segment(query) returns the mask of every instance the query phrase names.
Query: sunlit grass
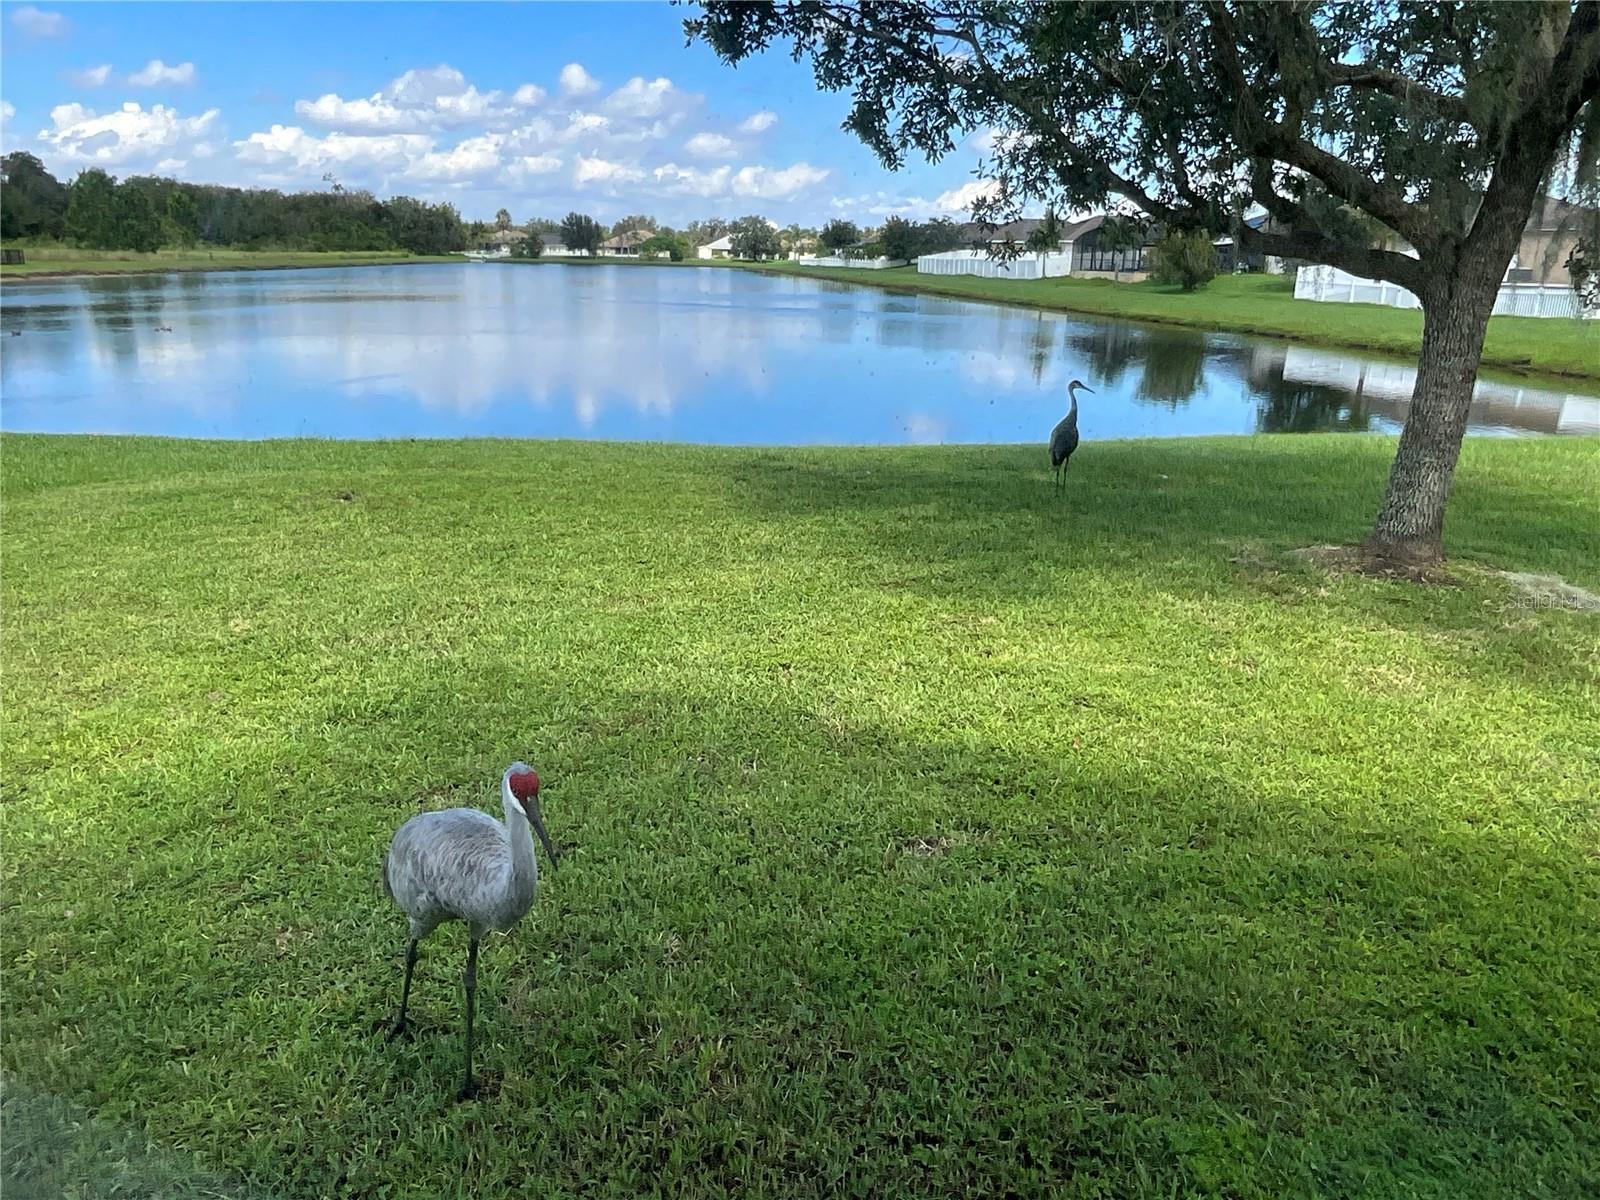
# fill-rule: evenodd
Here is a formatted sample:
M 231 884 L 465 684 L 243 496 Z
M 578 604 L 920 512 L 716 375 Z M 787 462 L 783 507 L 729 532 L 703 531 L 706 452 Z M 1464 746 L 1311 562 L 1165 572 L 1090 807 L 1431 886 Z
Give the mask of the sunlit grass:
M 1600 589 L 1600 445 L 1593 440 L 1469 441 L 1448 526 L 1458 587 L 1327 577 L 1286 552 L 1361 536 L 1379 497 L 1392 440 L 1325 435 L 1085 444 L 1057 498 L 1039 447 L 746 450 L 569 443 L 243 444 L 7 436 L 3 438 L 4 1022 L 7 1194 L 98 1194 L 341 1196 L 1581 1196 L 1600 1184 L 1599 621 L 1525 606 L 1482 566 L 1551 572 Z M 391 1047 L 369 1031 L 397 1000 L 403 927 L 377 882 L 386 838 L 412 811 L 490 799 L 498 770 L 522 756 L 546 776 L 546 821 L 571 852 L 519 929 L 487 943 L 480 979 L 480 1061 L 492 1098 L 454 1107 L 464 935 L 444 929 L 424 946 L 413 1002 L 422 1036 Z

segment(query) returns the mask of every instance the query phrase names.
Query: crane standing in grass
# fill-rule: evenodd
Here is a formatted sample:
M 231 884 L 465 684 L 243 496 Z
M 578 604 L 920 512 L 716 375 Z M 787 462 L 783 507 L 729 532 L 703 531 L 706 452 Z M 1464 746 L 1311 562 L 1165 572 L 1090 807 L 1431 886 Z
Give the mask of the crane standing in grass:
M 1069 385 L 1070 411 L 1053 429 L 1049 441 L 1050 460 L 1057 487 L 1063 486 L 1068 460 L 1079 444 L 1077 393 L 1080 389 L 1092 395 L 1094 391 L 1075 378 Z
M 536 894 L 539 874 L 531 831 L 536 831 L 554 868 L 558 857 L 541 820 L 538 774 L 519 761 L 507 768 L 502 778 L 503 824 L 480 810 L 461 808 L 420 814 L 406 821 L 396 833 L 383 865 L 386 890 L 408 917 L 410 928 L 400 1009 L 388 1035 L 392 1040 L 406 1029 L 406 1012 L 419 941 L 445 920 L 458 919 L 469 925 L 469 946 L 465 977 L 465 1073 L 458 1099 L 470 1099 L 476 1092 L 472 1071 L 473 1025 L 479 941 L 491 930 L 507 931 L 529 910 Z

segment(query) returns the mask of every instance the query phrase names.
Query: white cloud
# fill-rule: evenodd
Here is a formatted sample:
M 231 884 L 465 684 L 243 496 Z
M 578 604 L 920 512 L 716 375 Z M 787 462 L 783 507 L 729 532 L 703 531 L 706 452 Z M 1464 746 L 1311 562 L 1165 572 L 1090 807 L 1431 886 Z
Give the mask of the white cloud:
M 181 85 L 186 86 L 195 82 L 196 68 L 192 62 L 186 62 L 169 67 L 161 59 L 152 59 L 144 68 L 130 76 L 128 82 L 133 86 L 148 87 L 167 85 Z
M 558 156 L 546 154 L 519 157 L 511 162 L 509 170 L 513 177 L 522 177 L 552 173 L 560 169 L 563 164 Z
M 1014 131 L 1007 130 L 990 125 L 986 125 L 973 132 L 965 141 L 964 146 L 982 158 L 991 157 L 998 153 L 1012 150 L 1026 143 L 1028 139 Z
M 732 167 L 724 166 L 709 170 L 681 167 L 673 162 L 655 168 L 652 172 L 653 179 L 670 193 L 695 195 L 709 197 L 726 194 L 727 185 L 732 173 Z
M 63 104 L 51 110 L 52 128 L 41 132 L 38 139 L 71 165 L 129 166 L 139 168 L 182 154 L 186 157 L 204 157 L 214 152 L 214 146 L 204 139 L 215 129 L 220 112 L 213 108 L 196 117 L 184 118 L 174 109 L 158 104 L 146 112 L 137 102 L 124 103 L 119 111 L 99 114 L 79 104 Z
M 482 176 L 498 169 L 501 165 L 500 152 L 504 139 L 496 135 L 489 134 L 466 139 L 451 149 L 444 151 L 432 151 L 424 155 L 406 172 L 412 178 L 455 180 Z
M 805 162 L 799 162 L 781 170 L 760 166 L 745 166 L 733 175 L 732 186 L 733 195 L 769 199 L 786 198 L 826 180 L 830 173 L 827 169 L 815 167 Z
M 982 200 L 993 196 L 998 192 L 999 184 L 993 180 L 975 180 L 940 194 L 934 201 L 935 206 L 942 212 L 953 213 L 970 213 L 975 204 Z
M 768 110 L 762 110 L 753 114 L 739 125 L 739 131 L 748 134 L 761 134 L 776 124 L 778 119 L 775 113 Z
M 610 125 L 609 119 L 599 114 L 580 111 L 570 113 L 568 126 L 557 135 L 562 141 L 569 141 L 587 134 L 592 134 L 606 130 Z
M 578 156 L 572 182 L 581 187 L 592 183 L 609 184 L 635 182 L 644 178 L 643 171 L 625 164 L 596 157 Z
M 15 108 L 9 101 L 0 101 L 0 126 L 9 124 L 15 116 L 16 112 Z
M 11 11 L 11 22 L 22 32 L 32 37 L 53 37 L 64 36 L 70 28 L 69 20 L 62 13 L 43 11 L 29 4 Z
M 370 133 L 411 132 L 477 125 L 486 128 L 503 127 L 523 117 L 523 110 L 541 103 L 546 93 L 534 84 L 523 84 L 509 98 L 497 89 L 482 93 L 456 69 L 442 63 L 438 67 L 408 70 L 372 96 L 347 99 L 331 92 L 312 100 L 298 100 L 295 105 L 296 114 L 317 125 L 342 131 Z
M 732 158 L 737 152 L 737 147 L 731 139 L 720 134 L 709 132 L 701 132 L 690 138 L 685 144 L 685 150 L 693 156 L 707 158 Z
M 642 76 L 635 76 L 605 99 L 604 107 L 609 111 L 637 118 L 649 118 L 659 116 L 679 94 L 669 79 L 662 76 L 648 82 Z
M 383 131 L 401 128 L 415 123 L 406 111 L 382 99 L 381 92 L 368 99 L 345 100 L 333 93 L 328 93 L 312 101 L 302 100 L 296 102 L 294 107 L 297 114 L 321 125 L 338 128 Z
M 856 219 L 874 217 L 900 216 L 909 219 L 920 219 L 941 214 L 941 210 L 935 201 L 917 196 L 907 196 L 881 190 L 852 196 L 835 196 L 829 203 L 830 211 Z
M 105 85 L 109 79 L 112 69 L 109 63 L 75 71 L 69 71 L 66 76 L 70 82 L 79 87 L 86 88 L 97 88 Z
M 575 62 L 567 64 L 561 71 L 559 78 L 562 89 L 566 94 L 573 96 L 582 96 L 590 94 L 598 90 L 600 86 L 599 82 L 585 70 L 581 64 Z
M 417 134 L 355 135 L 335 131 L 321 138 L 308 134 L 299 127 L 274 124 L 269 131 L 255 133 L 234 145 L 242 162 L 272 166 L 297 168 L 308 173 L 335 166 L 374 169 L 387 172 L 402 171 L 414 162 L 421 160 L 433 150 L 433 138 Z
M 669 193 L 698 195 L 705 198 L 728 197 L 767 199 L 787 199 L 823 181 L 830 175 L 828 170 L 801 162 L 782 169 L 751 165 L 737 169 L 727 166 L 706 170 L 669 163 L 654 169 L 651 176 Z

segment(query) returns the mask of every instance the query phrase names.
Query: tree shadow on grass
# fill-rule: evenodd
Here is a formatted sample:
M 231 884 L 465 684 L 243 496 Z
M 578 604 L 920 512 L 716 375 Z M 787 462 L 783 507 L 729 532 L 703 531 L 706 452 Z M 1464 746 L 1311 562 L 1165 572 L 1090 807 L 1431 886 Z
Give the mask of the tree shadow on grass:
M 380 1189 L 398 1123 L 444 1120 L 459 1044 L 451 1031 L 403 1055 L 350 1031 L 394 999 L 400 926 L 369 878 L 387 834 L 417 806 L 418 788 L 373 778 L 390 755 L 435 763 L 441 804 L 515 752 L 547 771 L 546 820 L 573 854 L 548 881 L 528 922 L 486 954 L 481 1063 L 502 1080 L 499 1098 L 444 1139 L 416 1137 L 404 1150 L 416 1180 L 455 1176 L 485 1192 L 536 1179 L 557 1192 L 647 1175 L 661 1191 L 830 1195 L 842 1171 L 876 1195 L 1045 1194 L 1067 1179 L 1087 1195 L 1195 1189 L 1216 1170 L 1230 1193 L 1360 1192 L 1375 1178 L 1482 1195 L 1537 1176 L 1559 1191 L 1595 1161 L 1578 998 L 1593 994 L 1594 902 L 1577 849 L 1499 822 L 1465 831 L 1434 819 L 1435 795 L 1309 794 L 1228 777 L 1173 743 L 1117 765 L 1063 747 L 1021 752 L 961 726 L 917 734 L 841 706 L 826 689 L 792 691 L 734 675 L 650 691 L 587 675 L 542 679 L 500 662 L 471 665 L 472 689 L 447 676 L 352 710 L 303 750 L 321 777 L 262 772 L 243 747 L 166 803 L 188 813 L 198 837 L 216 822 L 212 796 L 229 791 L 238 816 L 204 877 L 176 887 L 196 938 L 218 948 L 203 983 L 218 1027 L 175 1101 L 166 1051 L 140 1041 L 141 1066 L 119 1063 L 122 1080 L 197 1147 L 226 1162 L 241 1135 L 266 1147 L 309 1140 L 282 1168 L 296 1195 L 326 1194 L 346 1179 Z M 253 959 L 229 938 L 237 915 L 254 932 L 290 884 L 320 934 L 294 957 Z M 154 963 L 125 985 L 145 1040 L 199 1021 Z M 453 1012 L 459 943 L 442 934 L 427 947 L 417 1004 L 440 1015 Z M 114 904 L 112 942 L 96 969 L 115 972 L 166 938 Z M 347 823 L 318 856 L 286 863 L 285 846 L 315 841 L 331 800 Z M 243 1077 L 205 1062 L 273 1045 L 272 1069 Z M 246 879 L 255 913 L 205 905 L 218 883 Z M 225 1093 L 249 1119 L 222 1115 Z
M 1242 586 L 1255 588 L 1260 569 L 1322 577 L 1288 552 L 1307 546 L 1358 542 L 1368 533 L 1394 449 L 1389 440 L 1347 440 L 1325 453 L 1309 454 L 1288 438 L 1241 455 L 1235 445 L 1218 440 L 1088 445 L 1074 458 L 1063 493 L 1053 490 L 1042 450 L 1031 447 L 967 447 L 957 468 L 939 449 L 862 450 L 845 460 L 796 452 L 749 458 L 726 471 L 727 487 L 740 511 L 770 518 L 801 542 L 811 532 L 826 551 L 880 566 L 879 576 L 937 597 L 983 595 L 1015 600 L 1070 596 L 1080 573 L 1123 578 L 1130 586 L 1204 599 L 1213 596 L 1227 564 L 1242 564 Z M 1553 494 L 1544 480 L 1524 480 L 1501 469 L 1486 477 L 1469 463 L 1458 482 L 1448 537 L 1469 562 L 1500 559 L 1522 569 L 1565 569 L 1600 559 L 1600 528 L 1581 519 L 1582 497 Z M 1356 601 L 1371 620 L 1422 633 L 1481 627 L 1481 614 L 1399 581 Z

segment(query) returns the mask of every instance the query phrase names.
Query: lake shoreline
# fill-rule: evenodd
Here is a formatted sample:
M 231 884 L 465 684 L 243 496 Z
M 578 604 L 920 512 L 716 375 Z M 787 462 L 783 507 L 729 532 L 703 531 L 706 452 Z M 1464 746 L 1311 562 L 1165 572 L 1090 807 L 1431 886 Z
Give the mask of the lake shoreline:
M 1077 280 L 991 280 L 962 276 L 920 276 L 910 268 L 883 270 L 802 267 L 786 263 L 750 263 L 728 260 L 670 261 L 564 258 L 486 260 L 482 265 L 734 269 L 765 275 L 826 280 L 904 295 L 928 295 L 977 303 L 1127 321 L 1154 326 L 1241 335 L 1319 347 L 1356 350 L 1414 365 L 1420 344 L 1420 313 L 1369 305 L 1323 305 L 1319 308 L 1359 312 L 1320 311 L 1316 316 L 1348 328 L 1283 327 L 1292 311 L 1278 306 L 1310 305 L 1260 281 L 1279 277 L 1222 276 L 1207 289 L 1189 295 L 1164 289 L 1132 290 L 1146 285 Z M 1600 381 L 1600 350 L 1583 359 L 1581 346 L 1568 349 L 1563 343 L 1589 335 L 1589 330 L 1539 329 L 1560 319 L 1493 318 L 1481 365 L 1485 370 L 1518 379 L 1544 379 L 1554 383 L 1576 380 Z M 459 255 L 362 259 L 329 254 L 329 261 L 300 261 L 145 264 L 52 270 L 10 269 L 0 273 L 0 281 L 53 280 L 115 276 L 466 263 Z M 1534 324 L 1533 337 L 1547 339 L 1537 350 L 1556 357 L 1537 360 L 1525 350 L 1529 330 L 1520 330 L 1516 349 L 1497 350 L 1493 343 L 1506 326 L 1500 322 Z M 1246 300 L 1278 310 L 1258 319 L 1218 313 L 1216 306 L 1237 303 L 1244 288 L 1254 293 Z M 1416 325 L 1415 331 L 1386 329 L 1375 335 L 1354 331 L 1358 321 L 1379 318 L 1387 324 Z M 1205 316 L 1150 307 L 1171 301 L 1205 303 Z
M 102 267 L 33 270 L 25 265 L 22 270 L 8 269 L 0 272 L 0 283 L 89 278 L 254 271 L 277 271 L 389 266 L 435 265 L 464 261 L 457 256 L 411 256 L 368 259 L 329 254 L 329 261 L 207 262 L 175 262 L 163 264 L 130 261 L 125 267 L 116 265 L 117 260 L 110 260 Z
M 1053 298 L 1048 300 L 1025 296 L 1003 297 L 963 290 L 960 286 L 941 286 L 941 280 L 970 278 L 958 276 L 925 276 L 916 280 L 859 278 L 888 272 L 842 268 L 818 268 L 760 267 L 765 273 L 862 284 L 901 294 L 931 295 L 977 303 L 996 304 L 1176 328 L 1196 329 L 1204 332 L 1229 333 L 1329 348 L 1358 350 L 1415 365 L 1417 352 L 1358 337 L 1297 331 L 1289 332 L 1242 322 L 1219 323 L 1216 319 L 1193 318 L 1180 314 L 1112 311 L 1085 303 L 1076 304 Z M 1600 353 L 1593 369 L 1537 366 L 1524 359 L 1510 359 L 1494 356 L 1486 350 L 1481 365 L 1486 368 L 1521 378 L 1544 378 L 1553 381 L 1579 379 L 1600 381 Z M 979 282 L 1019 283 L 1028 281 L 983 281 Z M 1196 299 L 1204 299 L 1204 291 L 1193 294 Z M 1376 308 L 1381 306 L 1361 305 L 1351 307 Z M 1313 303 L 1292 300 L 1288 303 Z M 1386 310 L 1398 313 L 1408 310 Z
M 1238 280 L 1262 293 L 1261 303 L 1310 306 L 1257 281 L 1281 277 L 1247 276 L 1220 277 L 1208 288 L 1188 295 L 1170 290 L 1131 291 L 1145 285 L 1081 280 L 991 280 L 962 276 L 920 276 L 910 268 L 870 269 L 800 267 L 786 263 L 751 263 L 722 260 L 672 263 L 565 258 L 503 261 L 509 265 L 546 265 L 658 267 L 723 267 L 794 278 L 821 279 L 906 295 L 931 295 L 947 299 L 1132 322 L 1147 325 L 1247 336 L 1333 349 L 1357 350 L 1414 366 L 1420 345 L 1420 312 L 1378 306 L 1319 304 L 1317 315 L 1336 323 L 1370 316 L 1416 325 L 1415 345 L 1397 345 L 1391 330 L 1387 340 L 1343 331 L 1292 329 L 1256 321 L 1156 311 L 1136 306 L 1113 307 L 1093 300 L 1143 299 L 1233 302 L 1236 295 L 1215 296 L 1212 290 L 1239 289 Z M 1548 326 L 1578 324 L 1555 318 L 1545 319 L 1493 317 L 1481 367 L 1519 380 L 1540 378 L 1557 383 L 1574 380 L 1600 381 L 1600 351 L 1593 353 L 1594 364 L 1537 363 L 1523 353 L 1496 353 L 1492 341 L 1509 320 Z M 1551 341 L 1565 342 L 1569 336 L 1588 337 L 1590 330 L 1534 329 L 1533 333 L 1556 335 Z M 1040 295 L 1024 290 L 997 295 L 995 288 L 1038 289 L 1051 293 Z

